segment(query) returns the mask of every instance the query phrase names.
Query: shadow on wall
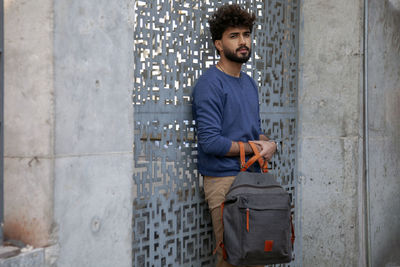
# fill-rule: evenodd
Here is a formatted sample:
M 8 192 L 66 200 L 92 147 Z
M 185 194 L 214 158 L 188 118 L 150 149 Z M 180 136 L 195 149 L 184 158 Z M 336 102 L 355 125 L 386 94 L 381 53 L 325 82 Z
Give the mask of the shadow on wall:
M 370 229 L 370 253 L 372 266 L 399 266 L 400 262 L 399 248 L 400 224 L 399 226 L 400 202 L 399 194 L 400 188 L 400 182 L 399 178 L 400 168 L 399 162 L 400 156 L 400 122 L 398 118 L 400 110 L 400 0 L 369 0 L 368 21 L 369 32 L 368 47 L 368 56 L 369 112 L 369 145 L 371 153 L 369 155 L 369 173 Z
M 387 29 L 386 25 L 400 25 L 400 0 L 388 0 L 388 8 L 386 9 L 389 14 L 385 18 L 385 25 L 384 29 Z M 392 39 L 391 41 L 392 47 L 396 49 L 396 51 L 400 52 L 400 30 L 400 26 L 396 28 L 399 33 L 399 34 L 392 34 Z
M 389 0 L 389 2 L 393 8 L 399 11 L 400 11 L 400 0 Z

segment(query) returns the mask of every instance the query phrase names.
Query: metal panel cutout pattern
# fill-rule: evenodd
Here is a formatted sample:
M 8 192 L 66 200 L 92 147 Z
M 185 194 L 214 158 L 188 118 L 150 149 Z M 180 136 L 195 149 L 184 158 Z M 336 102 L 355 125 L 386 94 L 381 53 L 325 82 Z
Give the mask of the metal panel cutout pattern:
M 136 0 L 135 6 L 134 53 L 135 58 L 133 102 L 134 108 L 134 168 L 133 243 L 133 266 L 213 266 L 215 258 L 211 255 L 215 245 L 213 238 L 210 216 L 204 198 L 201 178 L 196 168 L 196 149 L 195 126 L 191 113 L 191 91 L 197 79 L 205 69 L 216 63 L 218 59 L 208 31 L 207 19 L 217 7 L 224 3 L 240 3 L 258 16 L 253 35 L 254 39 L 252 60 L 242 69 L 255 79 L 259 86 L 261 118 L 262 127 L 267 136 L 281 142 L 280 150 L 271 161 L 272 171 L 291 194 L 294 214 L 296 198 L 296 148 L 297 72 L 298 13 L 299 5 L 297 0 L 243 1 L 169 1 L 154 0 L 150 1 Z

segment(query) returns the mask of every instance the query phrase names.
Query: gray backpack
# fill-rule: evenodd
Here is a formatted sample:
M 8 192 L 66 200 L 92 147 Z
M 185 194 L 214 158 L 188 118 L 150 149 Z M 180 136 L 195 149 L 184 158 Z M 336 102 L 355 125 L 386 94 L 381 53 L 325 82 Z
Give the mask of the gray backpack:
M 224 233 L 223 238 L 223 242 L 219 245 L 222 247 L 224 259 L 234 265 L 263 265 L 270 264 L 287 263 L 292 260 L 292 249 L 294 241 L 294 230 L 291 218 L 291 203 L 289 194 L 286 191 L 275 179 L 271 174 L 267 173 L 267 169 L 262 158 L 253 144 L 251 144 L 255 154 L 246 164 L 244 161 L 244 148 L 243 143 L 239 143 L 241 150 L 241 172 L 237 175 L 226 196 L 225 201 L 222 205 Z M 257 160 L 263 168 L 264 173 L 252 173 L 245 170 Z

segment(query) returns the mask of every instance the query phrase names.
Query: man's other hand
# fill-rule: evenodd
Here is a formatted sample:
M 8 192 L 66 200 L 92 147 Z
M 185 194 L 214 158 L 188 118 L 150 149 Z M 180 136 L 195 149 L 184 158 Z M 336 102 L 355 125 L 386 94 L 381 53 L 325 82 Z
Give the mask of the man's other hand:
M 275 152 L 277 147 L 275 142 L 273 141 L 255 140 L 257 141 L 250 141 L 253 142 L 255 144 L 258 149 L 261 156 L 263 156 L 264 160 L 265 160 L 269 161 L 272 157 Z

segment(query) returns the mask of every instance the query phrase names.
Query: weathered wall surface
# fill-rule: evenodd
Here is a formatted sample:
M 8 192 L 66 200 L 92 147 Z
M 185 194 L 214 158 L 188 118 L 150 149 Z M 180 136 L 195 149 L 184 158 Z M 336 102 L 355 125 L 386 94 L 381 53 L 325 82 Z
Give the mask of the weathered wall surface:
M 302 195 L 302 244 L 303 266 L 357 266 L 359 253 L 358 244 L 359 240 L 358 209 L 358 193 L 357 188 L 361 173 L 359 166 L 362 156 L 359 152 L 359 148 L 362 143 L 360 136 L 361 114 L 362 65 L 361 44 L 363 30 L 362 25 L 362 0 L 342 0 L 336 1 L 310 0 L 302 2 L 301 10 L 300 47 L 299 134 L 298 170 Z
M 372 266 L 400 266 L 400 260 L 400 192 L 400 122 L 399 118 L 400 110 L 400 5 L 393 0 L 369 0 L 368 39 L 368 110 L 369 120 L 368 124 L 369 138 L 369 164 L 370 216 L 370 229 Z
M 131 266 L 132 217 L 133 109 L 131 97 L 132 91 L 133 49 L 133 33 L 130 12 L 134 12 L 129 0 L 111 1 L 73 1 L 61 0 L 55 2 L 54 10 L 55 16 L 54 40 L 55 96 L 55 118 L 56 122 L 55 133 L 55 218 L 59 243 L 59 256 L 56 266 Z
M 4 197 L 5 221 L 4 230 L 6 238 L 20 240 L 35 246 L 43 246 L 48 245 L 52 225 L 53 209 L 53 138 L 54 124 L 53 69 L 52 59 L 53 53 L 53 9 L 51 0 L 26 1 L 18 0 L 4 0 L 4 8 L 5 34 L 4 39 L 5 51 L 4 60 L 5 71 L 4 114 L 5 121 L 4 128 L 5 149 L 4 154 Z
M 5 0 L 5 129 L 5 223 L 4 230 L 7 238 L 21 240 L 36 247 L 46 246 L 47 265 L 58 266 L 131 266 L 132 219 L 133 111 L 132 103 L 133 35 L 132 28 L 133 10 L 130 1 L 51 1 L 47 0 L 31 1 Z

